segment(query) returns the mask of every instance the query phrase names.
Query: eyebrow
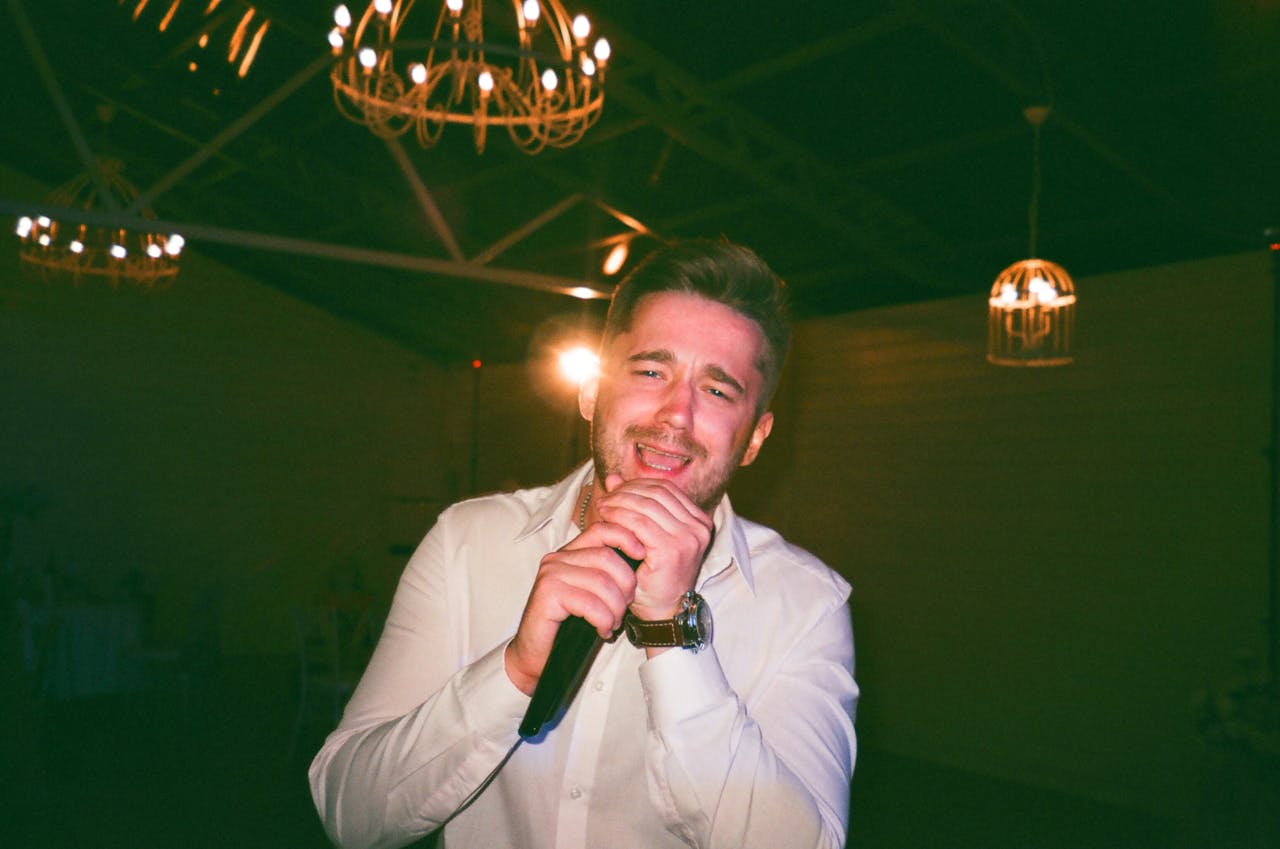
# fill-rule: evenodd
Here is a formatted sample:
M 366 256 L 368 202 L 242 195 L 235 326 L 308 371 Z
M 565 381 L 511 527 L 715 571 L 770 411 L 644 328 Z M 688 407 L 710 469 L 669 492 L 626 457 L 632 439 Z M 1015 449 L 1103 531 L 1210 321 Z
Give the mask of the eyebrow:
M 669 365 L 675 362 L 675 355 L 668 349 L 657 349 L 653 350 L 643 351 L 631 355 L 627 358 L 627 362 L 655 362 Z M 721 367 L 715 364 L 710 364 L 704 368 L 704 373 L 716 381 L 724 384 L 741 394 L 745 394 L 745 387 Z

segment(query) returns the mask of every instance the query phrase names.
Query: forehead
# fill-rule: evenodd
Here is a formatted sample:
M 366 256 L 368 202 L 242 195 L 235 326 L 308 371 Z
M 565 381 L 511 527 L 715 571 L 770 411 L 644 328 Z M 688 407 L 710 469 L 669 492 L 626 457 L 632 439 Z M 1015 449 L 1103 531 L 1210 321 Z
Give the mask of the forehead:
M 638 353 L 668 351 L 675 359 L 704 367 L 715 365 L 741 380 L 758 384 L 761 379 L 759 364 L 765 342 L 762 331 L 755 321 L 727 306 L 695 294 L 672 292 L 662 292 L 643 296 L 636 305 L 628 329 L 620 333 L 609 343 L 608 354 L 625 359 Z

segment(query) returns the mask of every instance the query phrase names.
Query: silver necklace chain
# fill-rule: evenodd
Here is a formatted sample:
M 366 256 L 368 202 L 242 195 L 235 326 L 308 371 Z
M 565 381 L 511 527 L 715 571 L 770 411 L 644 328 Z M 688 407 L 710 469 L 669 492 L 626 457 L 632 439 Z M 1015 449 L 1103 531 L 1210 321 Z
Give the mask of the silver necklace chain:
M 585 496 L 581 504 L 578 515 L 577 523 L 581 531 L 585 531 L 585 520 L 587 511 L 591 501 L 593 492 L 590 484 L 588 484 Z

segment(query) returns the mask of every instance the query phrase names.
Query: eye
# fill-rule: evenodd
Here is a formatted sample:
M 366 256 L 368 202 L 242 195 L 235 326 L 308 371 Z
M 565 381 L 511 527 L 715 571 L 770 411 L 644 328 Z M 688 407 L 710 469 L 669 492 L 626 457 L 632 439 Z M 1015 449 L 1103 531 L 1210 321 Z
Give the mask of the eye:
M 735 396 L 728 392 L 716 386 L 708 386 L 705 391 L 716 398 L 728 401 L 734 401 Z

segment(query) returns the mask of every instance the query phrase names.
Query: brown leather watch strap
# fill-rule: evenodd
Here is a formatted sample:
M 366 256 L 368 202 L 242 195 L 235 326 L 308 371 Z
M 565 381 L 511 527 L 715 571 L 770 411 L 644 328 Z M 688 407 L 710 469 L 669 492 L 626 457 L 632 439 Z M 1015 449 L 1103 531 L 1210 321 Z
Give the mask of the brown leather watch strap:
M 630 642 L 637 647 L 656 647 L 683 646 L 684 642 L 682 629 L 675 619 L 646 621 L 638 619 L 629 612 L 624 616 L 624 628 Z

